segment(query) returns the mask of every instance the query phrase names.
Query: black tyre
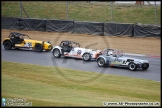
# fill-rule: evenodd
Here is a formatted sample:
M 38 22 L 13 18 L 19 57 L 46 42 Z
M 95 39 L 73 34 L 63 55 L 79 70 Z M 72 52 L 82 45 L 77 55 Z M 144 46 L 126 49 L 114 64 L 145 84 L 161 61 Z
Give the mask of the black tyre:
M 12 46 L 11 42 L 7 41 L 5 42 L 4 43 L 4 47 L 6 50 L 10 50 L 12 47 Z
M 36 44 L 35 47 L 35 51 L 40 52 L 44 51 L 43 50 L 43 45 L 41 44 Z
M 107 65 L 104 63 L 106 63 L 104 59 L 103 58 L 99 58 L 97 61 L 97 63 L 99 67 L 103 67 Z
M 129 65 L 129 69 L 132 71 L 135 71 L 137 69 L 137 65 L 135 63 L 131 62 Z
M 149 68 L 149 64 L 148 63 L 144 63 L 143 65 L 142 63 L 142 68 L 143 70 L 147 70 Z
M 89 53 L 85 53 L 83 56 L 83 60 L 86 61 L 92 60 L 91 59 L 91 55 Z
M 56 58 L 60 58 L 61 56 L 60 50 L 58 49 L 54 49 L 53 54 L 54 57 Z

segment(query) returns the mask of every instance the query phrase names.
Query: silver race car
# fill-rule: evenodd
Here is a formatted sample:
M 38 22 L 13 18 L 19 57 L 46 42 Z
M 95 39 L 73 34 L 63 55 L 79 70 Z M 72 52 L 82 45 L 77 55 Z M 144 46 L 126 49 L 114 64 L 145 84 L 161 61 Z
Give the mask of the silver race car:
M 145 70 L 149 68 L 149 61 L 145 60 L 138 59 L 134 58 L 126 57 L 123 51 L 119 50 L 110 49 L 106 49 L 102 51 L 102 55 L 99 55 L 99 56 L 96 60 L 99 67 L 109 66 L 122 67 L 128 68 L 132 71 L 134 71 L 138 69 L 140 69 Z
M 56 58 L 60 58 L 61 56 L 66 57 L 80 58 L 86 61 L 88 61 L 92 59 L 97 59 L 98 57 L 101 53 L 101 52 L 100 50 L 96 50 L 84 48 L 81 48 L 79 43 L 71 41 L 65 40 L 63 42 L 62 40 L 59 46 L 55 46 L 52 51 L 54 57 Z

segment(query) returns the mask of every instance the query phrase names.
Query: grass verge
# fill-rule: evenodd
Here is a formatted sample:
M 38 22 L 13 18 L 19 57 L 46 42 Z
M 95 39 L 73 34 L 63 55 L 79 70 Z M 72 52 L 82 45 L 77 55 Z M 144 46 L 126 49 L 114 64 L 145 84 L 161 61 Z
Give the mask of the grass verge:
M 38 66 L 40 65 L 25 64 L 10 62 L 2 61 L 2 73 L 1 71 L 2 79 L 2 89 L 1 94 L 3 98 L 25 98 L 27 102 L 32 102 L 32 106 L 103 106 L 103 102 L 156 102 L 160 102 L 160 82 L 135 78 L 120 76 L 104 74 L 92 82 L 84 83 L 71 82 L 63 77 L 57 72 L 56 67 Z M 70 69 L 58 68 L 63 72 L 65 76 L 80 81 L 92 78 L 98 73 L 74 70 Z

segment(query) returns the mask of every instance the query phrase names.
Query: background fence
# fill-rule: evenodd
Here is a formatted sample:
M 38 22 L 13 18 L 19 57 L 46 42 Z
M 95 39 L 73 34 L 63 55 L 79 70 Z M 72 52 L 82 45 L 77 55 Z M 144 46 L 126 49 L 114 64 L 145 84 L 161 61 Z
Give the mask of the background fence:
M 6 17 L 2 17 L 1 22 L 1 29 L 23 30 L 41 31 L 48 32 L 69 32 L 74 33 L 89 34 L 105 36 L 118 36 L 143 37 L 150 37 L 148 36 L 155 37 L 160 37 L 161 39 L 161 27 L 156 25 L 150 25 L 146 24 L 142 25 L 137 23 L 135 24 L 116 23 L 110 23 L 92 22 L 87 22 L 64 20 L 54 20 L 40 19 L 22 18 L 16 18 Z

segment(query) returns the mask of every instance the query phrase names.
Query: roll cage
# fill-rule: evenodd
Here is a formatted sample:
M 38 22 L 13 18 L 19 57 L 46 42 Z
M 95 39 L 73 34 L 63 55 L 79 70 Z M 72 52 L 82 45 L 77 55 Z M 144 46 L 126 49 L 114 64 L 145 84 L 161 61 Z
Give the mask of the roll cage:
M 80 47 L 80 44 L 76 42 L 72 41 L 64 40 L 63 42 L 62 40 L 59 46 L 63 47 L 63 46 L 76 47 Z
M 14 44 L 21 44 L 24 40 L 24 36 L 27 36 L 29 40 L 30 38 L 28 35 L 20 33 L 15 32 L 11 32 L 8 37 L 10 38 L 10 39 L 13 43 Z
M 108 49 L 106 49 L 102 51 L 102 54 L 107 56 L 120 57 L 125 56 L 124 52 L 120 50 Z
M 22 40 L 24 36 L 27 36 L 30 40 L 30 37 L 28 35 L 16 32 L 12 32 L 9 34 L 9 38 L 15 39 L 13 38 L 18 39 L 20 39 L 21 36 Z
M 79 43 L 71 41 L 65 40 L 63 42 L 62 40 L 59 46 L 62 48 L 62 52 L 70 52 L 73 48 L 78 47 L 80 47 Z

